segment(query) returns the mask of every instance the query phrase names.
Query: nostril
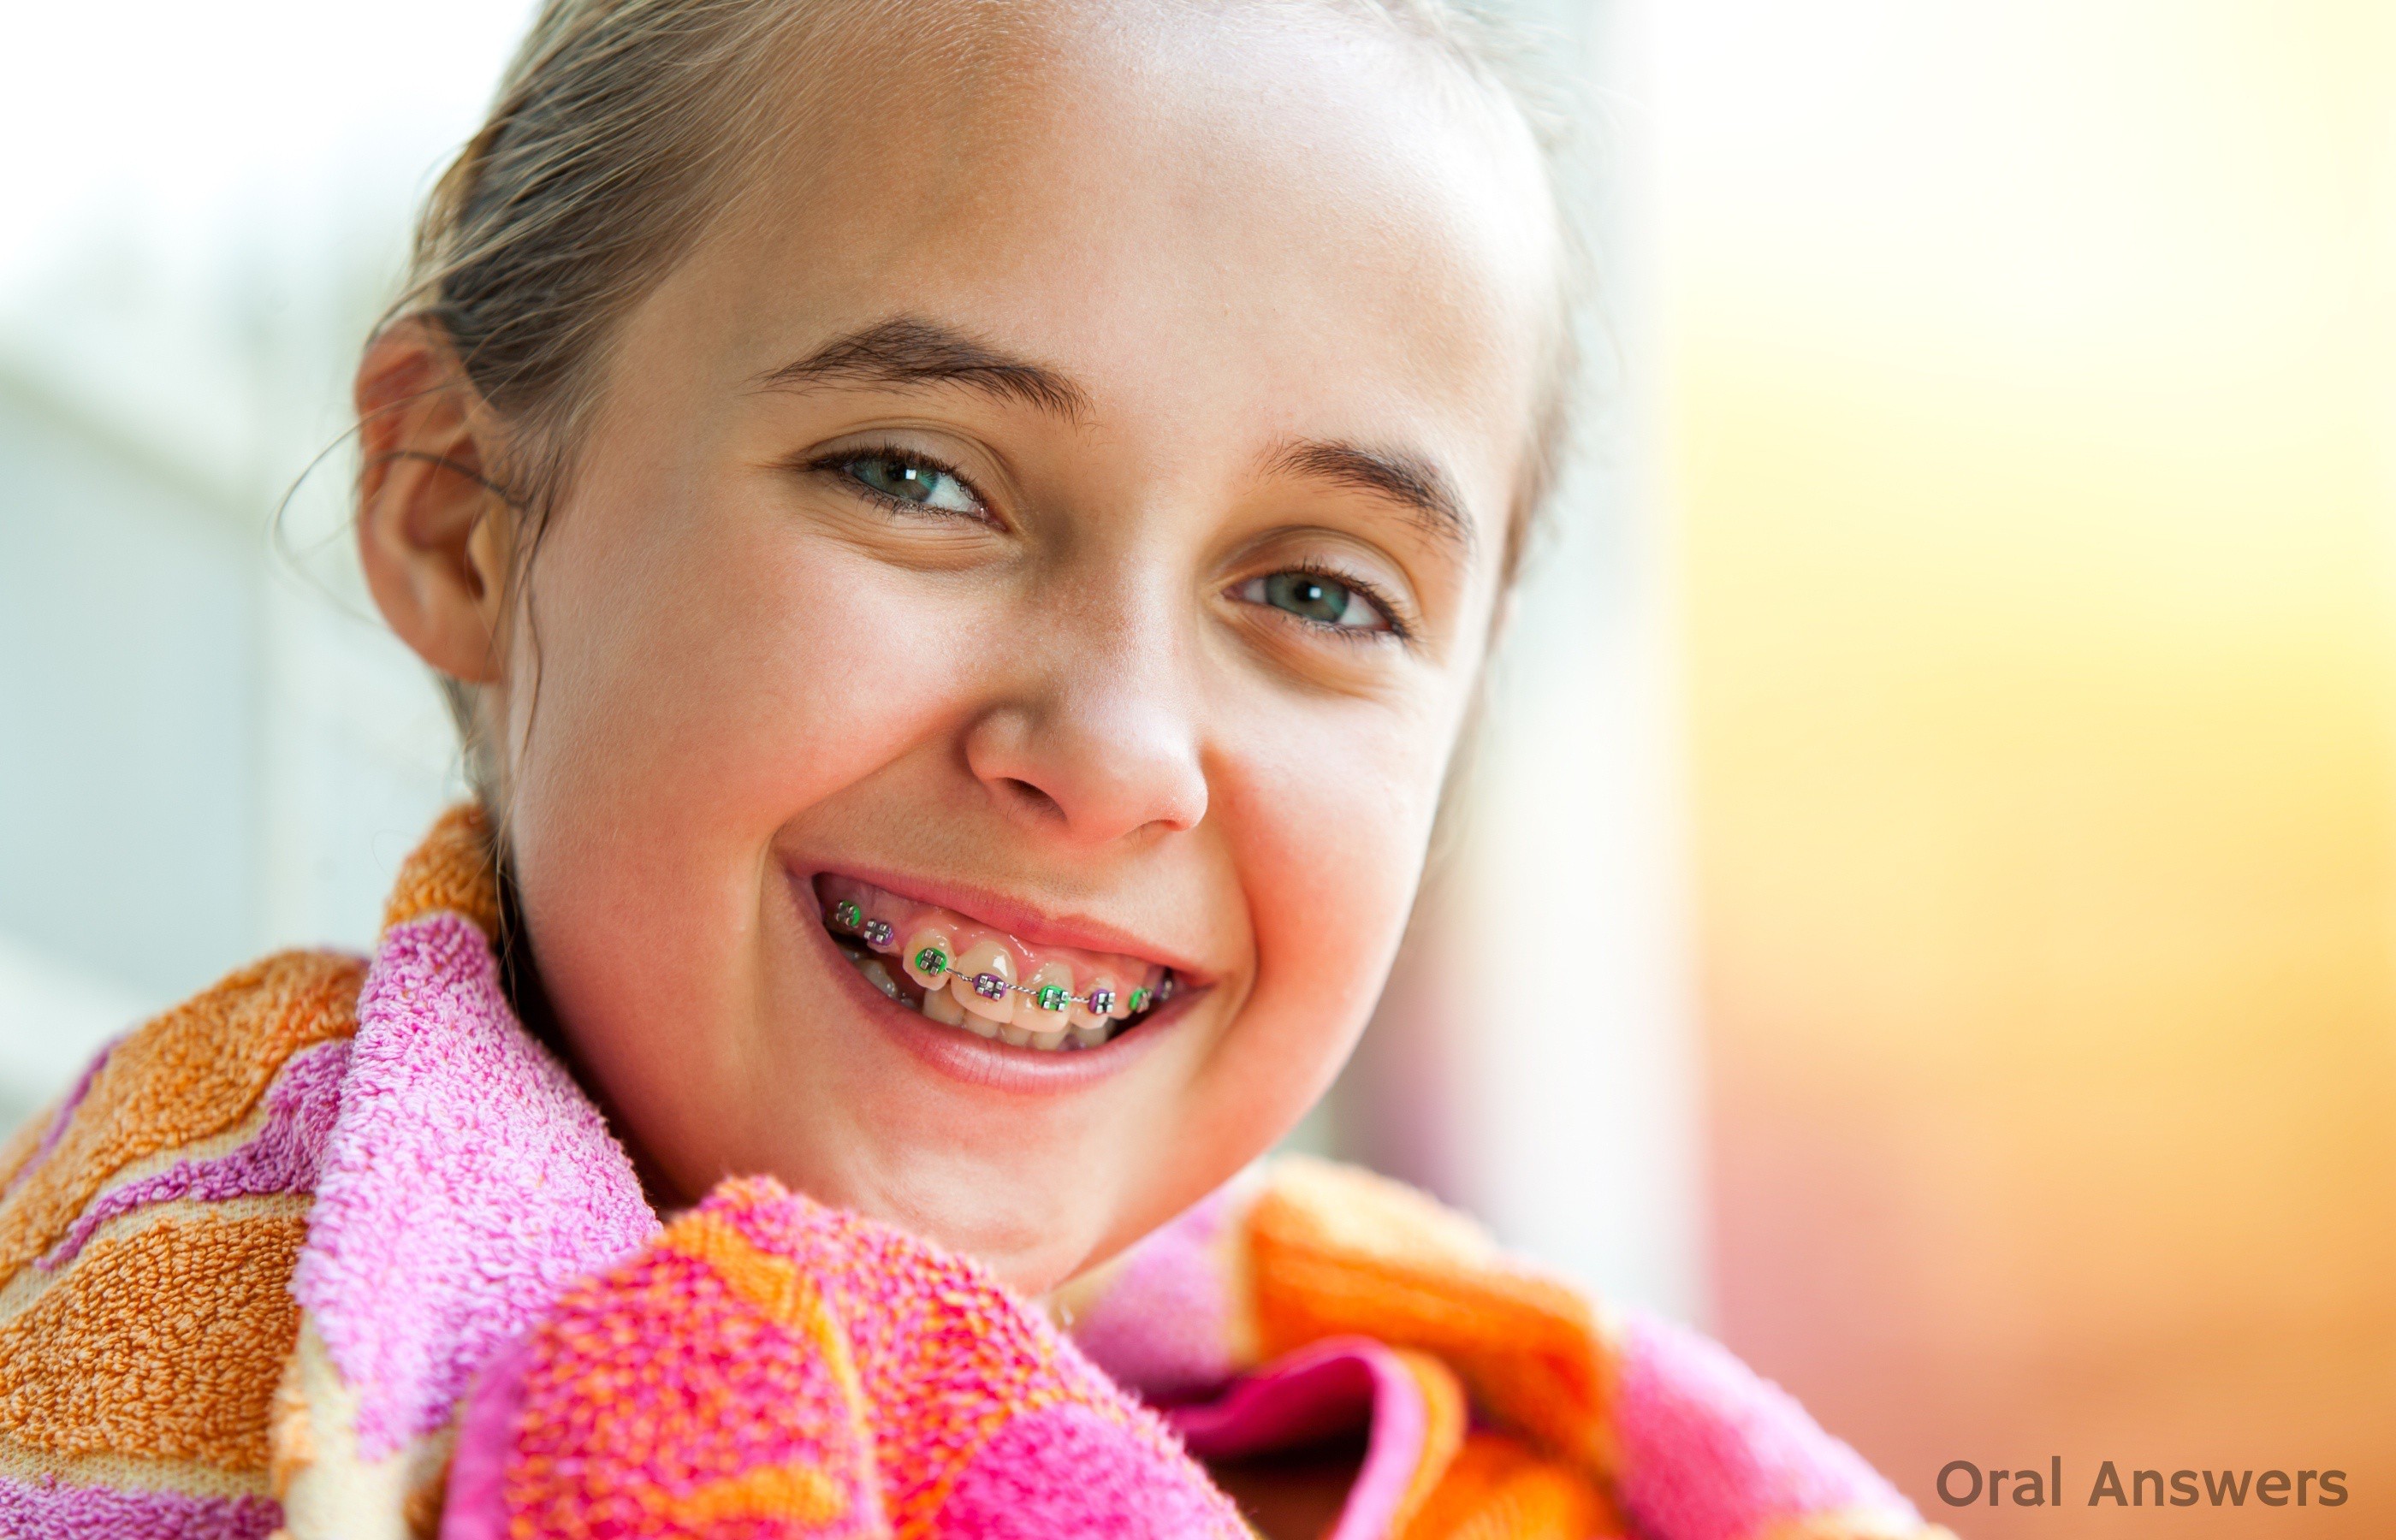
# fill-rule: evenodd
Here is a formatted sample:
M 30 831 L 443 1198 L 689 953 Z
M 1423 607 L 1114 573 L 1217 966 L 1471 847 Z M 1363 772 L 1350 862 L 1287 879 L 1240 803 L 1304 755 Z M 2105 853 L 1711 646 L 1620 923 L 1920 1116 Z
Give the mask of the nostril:
M 1054 797 L 1033 783 L 1016 777 L 1007 777 L 1004 783 L 1027 811 L 1061 819 L 1064 816 L 1062 806 Z

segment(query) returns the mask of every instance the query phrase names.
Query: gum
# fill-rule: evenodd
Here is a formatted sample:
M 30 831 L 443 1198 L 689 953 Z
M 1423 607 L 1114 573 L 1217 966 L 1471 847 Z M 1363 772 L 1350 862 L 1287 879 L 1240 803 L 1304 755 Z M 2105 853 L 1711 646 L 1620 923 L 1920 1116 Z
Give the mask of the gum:
M 895 957 L 922 927 L 937 926 L 948 931 L 953 942 L 952 962 L 983 941 L 993 940 L 1014 956 L 1016 979 L 1030 982 L 1045 964 L 1058 962 L 1072 969 L 1076 993 L 1085 993 L 1101 974 L 1112 976 L 1117 992 L 1114 1017 L 1129 1016 L 1128 1000 L 1134 988 L 1145 988 L 1152 996 L 1166 975 L 1165 967 L 1120 954 L 1098 953 L 1068 947 L 1033 947 L 997 929 L 969 920 L 943 907 L 902 898 L 858 880 L 825 873 L 815 881 L 823 918 L 834 932 L 859 944 L 870 946 L 861 933 L 866 923 L 878 920 L 891 926 L 888 943 L 870 949 Z M 832 919 L 842 902 L 855 903 L 859 910 L 856 926 L 844 926 Z

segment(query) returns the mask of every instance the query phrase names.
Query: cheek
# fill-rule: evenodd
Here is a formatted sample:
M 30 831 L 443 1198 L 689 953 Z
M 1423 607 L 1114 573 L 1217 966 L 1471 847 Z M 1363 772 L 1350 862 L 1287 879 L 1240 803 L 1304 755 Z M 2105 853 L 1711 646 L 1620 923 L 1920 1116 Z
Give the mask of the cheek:
M 536 593 L 540 655 L 538 708 L 529 724 L 526 784 L 560 778 L 602 807 L 631 815 L 660 800 L 711 822 L 779 822 L 887 757 L 954 682 L 953 658 L 970 650 L 971 619 L 946 604 L 931 615 L 921 585 L 763 511 L 690 506 L 658 514 L 620 506 L 576 510 L 541 553 Z
M 760 907 L 780 893 L 766 853 L 779 826 L 904 751 L 938 716 L 958 639 L 958 616 L 929 625 L 888 574 L 808 540 L 784 523 L 740 509 L 590 498 L 564 511 L 539 555 L 532 590 L 539 644 L 537 692 L 515 705 L 520 732 L 511 830 L 527 902 L 539 919 L 545 969 L 573 958 L 609 976 L 606 987 L 685 1001 L 716 998 L 755 975 L 729 954 L 756 942 Z M 640 967 L 633 968 L 625 942 L 639 943 Z
M 1274 1036 L 1281 1050 L 1303 1040 L 1342 1052 L 1373 1004 L 1411 909 L 1446 757 L 1449 732 L 1427 714 L 1425 719 L 1335 732 L 1258 760 L 1238 798 L 1247 890 L 1255 918 L 1258 967 L 1255 1005 L 1276 1022 Z

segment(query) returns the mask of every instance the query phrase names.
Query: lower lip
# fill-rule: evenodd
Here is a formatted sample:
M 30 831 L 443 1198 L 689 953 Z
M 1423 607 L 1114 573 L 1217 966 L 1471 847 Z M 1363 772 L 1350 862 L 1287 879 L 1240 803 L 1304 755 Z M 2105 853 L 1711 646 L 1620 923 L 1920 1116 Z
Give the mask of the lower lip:
M 807 899 L 813 883 L 793 878 L 800 918 L 843 989 L 861 1014 L 932 1069 L 949 1078 L 982 1088 L 1037 1095 L 1066 1093 L 1121 1073 L 1143 1057 L 1205 992 L 1203 988 L 1178 991 L 1175 999 L 1151 1010 L 1134 1029 L 1121 1032 L 1097 1048 L 1040 1050 L 981 1038 L 963 1028 L 936 1022 L 887 996 L 871 983 L 816 920 Z

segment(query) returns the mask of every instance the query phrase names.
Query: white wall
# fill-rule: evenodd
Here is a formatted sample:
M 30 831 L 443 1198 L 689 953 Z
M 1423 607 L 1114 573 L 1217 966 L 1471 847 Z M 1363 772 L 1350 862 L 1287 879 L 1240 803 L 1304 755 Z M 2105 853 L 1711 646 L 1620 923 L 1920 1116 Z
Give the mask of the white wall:
M 276 945 L 367 945 L 392 869 L 456 784 L 449 734 L 422 670 L 371 623 L 339 552 L 339 511 L 352 463 L 338 448 L 302 487 L 277 541 L 270 526 L 282 495 L 342 430 L 345 372 L 396 272 L 411 207 L 436 161 L 471 129 L 523 13 L 481 0 L 426 0 L 410 28 L 393 31 L 379 7 L 259 0 L 200 8 L 153 0 L 96 8 L 0 3 L 15 70 L 0 100 L 0 137 L 18 146 L 0 218 L 0 1124 L 56 1092 L 100 1039 Z
M 68 966 L 152 995 L 173 993 L 251 942 L 258 885 L 255 733 L 259 677 L 258 578 L 244 532 L 225 513 L 20 384 L 0 397 L 0 929 Z
M 161 457 L 73 414 L 23 380 L 0 392 L 0 1121 L 11 1122 L 54 1092 L 103 1038 L 273 945 L 367 943 L 392 868 L 447 792 L 450 750 L 433 689 L 395 646 L 277 564 L 259 520 L 240 518 Z

